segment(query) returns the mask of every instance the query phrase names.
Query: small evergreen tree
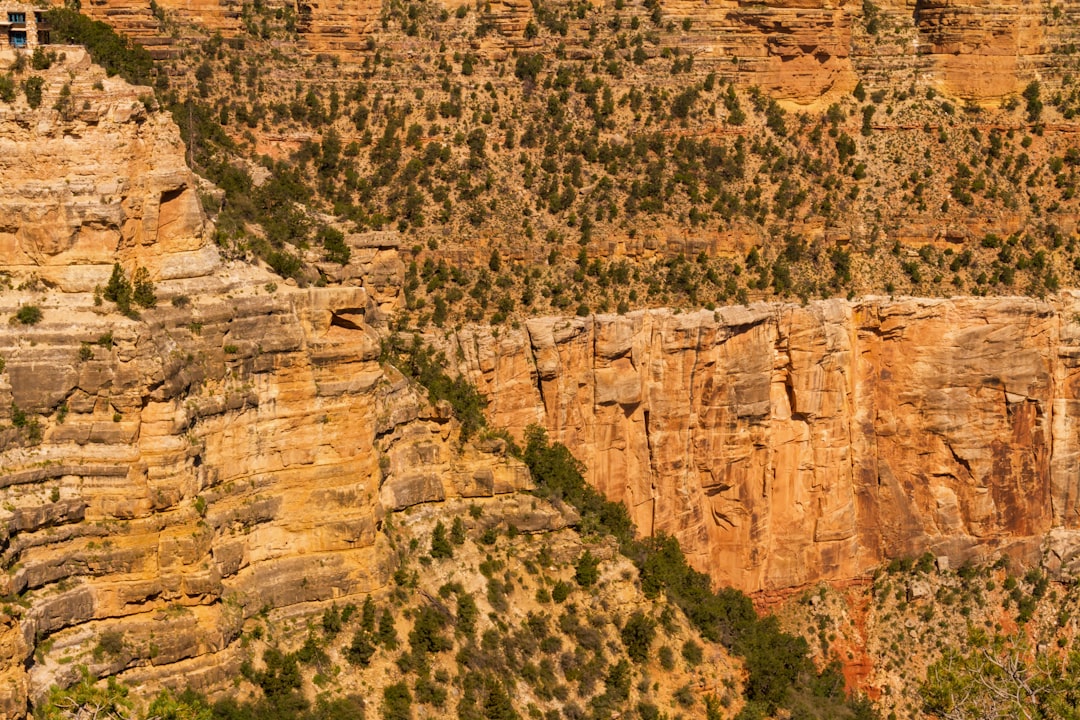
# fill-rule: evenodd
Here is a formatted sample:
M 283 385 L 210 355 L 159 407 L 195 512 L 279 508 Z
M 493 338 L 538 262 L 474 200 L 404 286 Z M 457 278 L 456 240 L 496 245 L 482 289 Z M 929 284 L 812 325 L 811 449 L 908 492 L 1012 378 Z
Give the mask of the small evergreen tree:
M 412 716 L 411 706 L 412 702 L 412 696 L 405 681 L 384 688 L 381 712 L 383 720 L 411 720 Z
M 378 634 L 378 640 L 382 646 L 388 650 L 396 649 L 398 645 L 398 640 L 393 617 L 388 609 L 384 609 L 379 621 Z
M 132 298 L 135 303 L 145 308 L 152 308 L 156 306 L 156 294 L 154 284 L 150 279 L 148 270 L 144 267 L 140 267 L 136 269 L 133 278 L 133 283 Z
M 463 520 L 459 517 L 455 517 L 450 532 L 450 542 L 456 545 L 461 545 L 465 542 L 466 536 L 466 529 Z
M 370 633 L 374 633 L 376 628 L 376 607 L 370 595 L 365 598 L 362 608 L 361 619 L 361 625 L 366 632 Z
M 103 293 L 105 299 L 116 304 L 118 309 L 125 314 L 129 314 L 131 310 L 131 304 L 133 297 L 133 287 L 126 277 L 119 263 L 115 263 L 112 273 Z
M 430 553 L 432 558 L 441 559 L 448 559 L 453 557 L 453 549 L 451 544 L 447 537 L 446 528 L 440 519 L 435 526 L 432 536 Z
M 376 651 L 376 647 L 372 644 L 367 634 L 361 630 L 357 630 L 349 646 L 345 652 L 346 658 L 350 664 L 366 667 L 370 664 L 371 659 Z
M 578 559 L 575 566 L 575 580 L 580 587 L 589 587 L 595 584 L 599 578 L 598 559 L 593 556 L 590 551 L 586 550 Z
M 627 654 L 633 662 L 640 664 L 645 663 L 649 658 L 650 649 L 655 635 L 655 622 L 640 611 L 636 611 L 627 621 L 621 631 L 621 639 L 627 650 Z
M 23 88 L 27 101 L 30 107 L 36 109 L 41 105 L 43 93 L 44 81 L 42 77 L 36 75 L 32 75 L 24 81 Z

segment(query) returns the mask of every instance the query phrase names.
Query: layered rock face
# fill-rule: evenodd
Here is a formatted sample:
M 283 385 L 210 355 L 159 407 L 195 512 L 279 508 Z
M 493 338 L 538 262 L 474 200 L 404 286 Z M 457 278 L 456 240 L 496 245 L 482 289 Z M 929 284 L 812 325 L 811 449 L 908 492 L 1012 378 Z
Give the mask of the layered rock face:
M 997 98 L 1020 92 L 1029 81 L 1036 79 L 1053 84 L 1059 80 L 1060 70 L 1055 70 L 1055 54 L 1072 52 L 1066 47 L 1075 42 L 1076 3 L 1065 3 L 1054 7 L 1020 2 L 959 2 L 932 0 L 865 3 L 863 16 L 853 35 L 853 63 L 860 77 L 874 86 L 892 87 L 921 78 L 928 78 L 943 92 L 974 100 Z
M 826 0 L 797 0 L 751 3 L 732 1 L 704 5 L 683 0 L 669 0 L 660 4 L 665 14 L 678 22 L 689 21 L 689 26 L 679 44 L 698 60 L 709 62 L 722 77 L 745 86 L 756 85 L 771 95 L 806 103 L 832 92 L 849 91 L 858 81 L 852 65 L 852 24 L 859 21 L 860 5 Z
M 0 104 L 0 153 L 4 289 L 0 294 L 0 544 L 0 717 L 19 717 L 53 685 L 77 681 L 80 664 L 98 676 L 117 675 L 148 692 L 163 684 L 212 690 L 230 688 L 242 658 L 239 636 L 246 619 L 271 610 L 276 618 L 315 613 L 324 604 L 384 587 L 396 558 L 381 527 L 386 514 L 424 502 L 491 497 L 528 487 L 528 472 L 521 463 L 504 457 L 501 442 L 460 446 L 454 421 L 393 369 L 379 364 L 379 338 L 372 325 L 397 304 L 402 271 L 394 237 L 352 237 L 356 262 L 338 270 L 347 286 L 301 289 L 255 267 L 223 264 L 211 244 L 174 126 L 138 101 L 136 89 L 104 78 L 68 48 L 66 64 L 51 75 L 42 108 Z M 152 269 L 159 305 L 127 318 L 91 292 L 110 275 L 113 262 Z M 74 119 L 50 108 L 58 77 L 70 81 L 80 109 Z M 23 325 L 12 316 L 31 305 L 41 320 Z M 522 505 L 521 527 L 548 522 Z
M 0 402 L 9 416 L 3 444 L 3 594 L 20 600 L 7 608 L 1 709 L 14 717 L 53 683 L 70 684 L 82 662 L 98 675 L 117 674 L 135 684 L 186 683 L 209 690 L 225 686 L 240 662 L 238 637 L 244 621 L 266 608 L 285 614 L 314 611 L 312 604 L 377 590 L 387 584 L 395 557 L 380 530 L 384 512 L 456 497 L 487 497 L 527 487 L 528 473 L 520 463 L 503 458 L 498 445 L 458 450 L 452 422 L 400 376 L 378 364 L 378 338 L 364 320 L 369 301 L 364 289 L 280 290 L 271 295 L 252 277 L 208 286 L 185 307 L 146 311 L 141 321 L 129 320 L 55 294 L 34 295 L 46 318 L 32 329 L 12 328 L 0 334 L 0 352 L 7 368 L 0 382 Z M 123 638 L 123 650 L 103 655 L 93 648 L 108 636 Z
M 929 80 L 945 93 L 975 100 L 998 98 L 1019 92 L 1034 78 L 1053 83 L 1058 80 L 1053 56 L 1075 43 L 1076 5 L 1069 2 L 1052 8 L 1032 3 L 932 0 L 865 2 L 859 3 L 818 0 L 784 0 L 762 3 L 732 2 L 702 6 L 680 0 L 670 0 L 661 6 L 675 18 L 693 21 L 683 44 L 699 58 L 718 60 L 718 72 L 744 85 L 758 85 L 772 95 L 806 104 L 833 93 L 850 91 L 860 79 L 872 87 L 898 88 L 918 80 Z
M 777 590 L 821 580 L 853 578 L 889 558 L 932 552 L 960 561 L 1003 551 L 1031 561 L 1051 528 L 1066 532 L 1078 526 L 1077 356 L 1080 344 L 1076 297 L 1062 295 L 1050 302 L 1020 299 L 826 301 L 805 306 L 765 305 L 681 314 L 645 310 L 622 316 L 534 319 L 517 331 L 466 330 L 452 339 L 464 353 L 463 367 L 490 398 L 493 421 L 519 432 L 530 422 L 541 422 L 585 464 L 590 481 L 612 498 L 626 503 L 641 532 L 675 534 L 698 568 L 745 591 Z
M 883 0 L 879 3 L 824 0 L 775 0 L 759 4 L 729 0 L 704 5 L 683 0 L 663 0 L 660 4 L 663 18 L 685 28 L 675 43 L 721 77 L 744 86 L 758 86 L 773 96 L 805 104 L 851 90 L 859 80 L 891 87 L 929 78 L 944 92 L 978 101 L 1018 92 L 1031 79 L 1057 82 L 1054 55 L 1075 42 L 1075 2 L 1048 7 L 1028 3 L 937 0 Z M 369 53 L 369 44 L 387 8 L 373 0 L 350 2 L 270 2 L 267 7 L 295 13 L 297 30 L 309 52 L 337 52 L 354 61 Z M 509 48 L 542 50 L 523 36 L 526 24 L 535 17 L 531 3 L 510 0 L 487 4 L 478 20 L 497 31 L 475 45 L 484 54 L 502 57 Z M 242 5 L 232 0 L 162 0 L 157 6 L 187 21 L 230 36 L 242 31 Z M 144 0 L 95 0 L 85 10 L 130 35 L 152 43 L 163 41 L 160 25 Z M 583 27 L 574 29 L 564 41 L 577 55 L 590 56 L 593 52 Z M 616 14 L 609 2 L 596 6 L 601 15 Z M 452 11 L 461 3 L 445 0 L 435 7 Z M 413 41 L 398 49 L 407 54 L 423 45 Z M 642 6 L 630 2 L 624 12 L 643 12 Z M 556 12 L 566 10 L 557 3 L 548 4 Z
M 0 265 L 16 275 L 32 274 L 67 291 L 87 291 L 107 280 L 114 262 L 147 267 L 155 279 L 179 279 L 206 275 L 219 264 L 217 253 L 209 244 L 195 176 L 185 163 L 183 147 L 177 127 L 165 113 L 149 112 L 143 98 L 153 103 L 150 88 L 136 88 L 92 65 L 82 47 L 58 47 L 66 59 L 46 72 L 41 110 L 31 108 L 21 93 L 13 103 L 0 104 L 0 214 Z M 66 110 L 47 110 L 55 106 L 65 86 L 70 90 Z

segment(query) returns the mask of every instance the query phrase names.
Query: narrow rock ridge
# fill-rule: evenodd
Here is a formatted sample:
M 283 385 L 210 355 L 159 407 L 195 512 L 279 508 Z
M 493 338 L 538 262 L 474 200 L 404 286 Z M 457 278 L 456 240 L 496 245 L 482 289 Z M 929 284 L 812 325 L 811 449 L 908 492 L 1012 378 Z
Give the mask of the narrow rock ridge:
M 1080 526 L 1080 480 L 1077 476 L 1080 358 L 1080 296 L 1065 292 L 1046 301 L 1024 298 L 830 300 L 802 305 L 765 304 L 686 313 L 657 310 L 577 318 L 538 318 L 515 330 L 468 327 L 449 339 L 465 352 L 461 367 L 489 398 L 492 421 L 520 434 L 529 423 L 542 423 L 586 465 L 590 481 L 611 498 L 625 503 L 642 533 L 666 532 L 677 536 L 695 565 L 716 580 L 751 592 L 781 590 L 825 579 L 844 580 L 864 574 L 885 559 L 931 552 L 961 562 L 1003 552 L 1027 562 L 1038 562 L 1044 543 L 1053 569 L 1074 566 L 1075 554 L 1066 541 Z

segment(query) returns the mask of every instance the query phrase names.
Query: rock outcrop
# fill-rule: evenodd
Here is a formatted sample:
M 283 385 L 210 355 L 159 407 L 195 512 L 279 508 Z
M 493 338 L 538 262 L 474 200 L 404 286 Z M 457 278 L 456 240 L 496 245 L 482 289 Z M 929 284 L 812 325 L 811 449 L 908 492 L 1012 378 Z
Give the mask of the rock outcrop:
M 267 608 L 287 614 L 385 586 L 394 567 L 380 524 L 386 512 L 457 497 L 488 497 L 528 487 L 528 470 L 500 454 L 500 446 L 457 449 L 453 422 L 403 378 L 378 364 L 379 339 L 364 320 L 368 299 L 363 289 L 281 289 L 270 295 L 251 277 L 191 296 L 190 306 L 150 309 L 137 321 L 94 308 L 89 296 L 33 295 L 45 318 L 37 326 L 0 333 L 5 372 L 0 379 L 0 406 L 10 410 L 3 443 L 3 564 L 0 593 L 20 600 L 6 609 L 10 640 L 0 683 L 0 709 L 15 716 L 54 683 L 71 684 L 81 662 L 98 675 L 119 675 L 134 683 L 183 681 L 208 691 L 222 686 L 237 670 L 240 631 L 244 620 Z M 92 653 L 100 638 L 123 637 L 121 651 Z M 3 299 L 5 315 L 24 294 L 8 292 Z
M 42 107 L 34 110 L 21 94 L 11 103 L 0 103 L 0 206 L 0 263 L 10 274 L 35 276 L 66 291 L 85 291 L 106 283 L 114 263 L 147 267 L 155 280 L 190 278 L 208 275 L 220 262 L 209 240 L 195 176 L 186 165 L 179 130 L 167 114 L 150 110 L 154 103 L 151 89 L 134 87 L 93 65 L 84 49 L 77 46 L 60 46 L 65 59 L 44 73 Z
M 0 717 L 20 717 L 54 685 L 76 682 L 81 664 L 98 676 L 117 675 L 143 687 L 187 685 L 207 691 L 230 687 L 242 659 L 239 636 L 246 619 L 265 610 L 285 616 L 316 612 L 325 603 L 385 587 L 394 561 L 382 525 L 385 514 L 423 503 L 501 495 L 529 486 L 528 471 L 504 454 L 502 442 L 462 446 L 448 410 L 430 405 L 423 391 L 381 362 L 377 322 L 398 303 L 401 268 L 394 235 L 350 238 L 356 261 L 338 269 L 343 286 L 302 289 L 256 267 L 220 261 L 173 124 L 138 100 L 139 89 L 107 78 L 70 47 L 62 64 L 51 70 L 42 107 L 0 103 L 0 259 L 6 272 L 0 305 L 0 383 L 0 564 Z M 127 316 L 93 290 L 108 279 L 115 260 L 126 270 L 147 266 L 156 282 L 157 305 Z M 63 81 L 71 84 L 75 116 L 51 108 Z M 550 519 L 522 507 L 521 522 L 542 530 Z M 22 307 L 35 309 L 22 323 L 15 316 Z
M 1075 472 L 1078 450 L 1077 357 L 1080 352 L 1079 298 L 1062 294 L 1051 301 L 999 299 L 824 301 L 803 306 L 762 305 L 680 314 L 665 310 L 632 312 L 627 315 L 533 319 L 517 330 L 466 329 L 451 339 L 464 352 L 463 368 L 489 397 L 491 418 L 519 434 L 529 422 L 541 422 L 585 464 L 590 481 L 612 498 L 625 502 L 641 532 L 675 534 L 698 568 L 745 591 L 778 590 L 825 579 L 851 579 L 887 559 L 931 552 L 961 562 L 1001 552 L 1036 560 L 1041 540 L 1052 528 L 1073 529 L 1080 523 L 1080 491 Z

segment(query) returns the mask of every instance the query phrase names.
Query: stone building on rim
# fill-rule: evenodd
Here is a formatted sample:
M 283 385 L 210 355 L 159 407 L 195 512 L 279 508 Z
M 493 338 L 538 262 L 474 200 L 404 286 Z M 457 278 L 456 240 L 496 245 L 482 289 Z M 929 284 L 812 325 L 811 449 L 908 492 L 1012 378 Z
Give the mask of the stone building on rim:
M 23 3 L 11 3 L 0 1 L 0 48 L 30 49 L 50 43 L 50 36 L 44 9 L 39 6 Z

